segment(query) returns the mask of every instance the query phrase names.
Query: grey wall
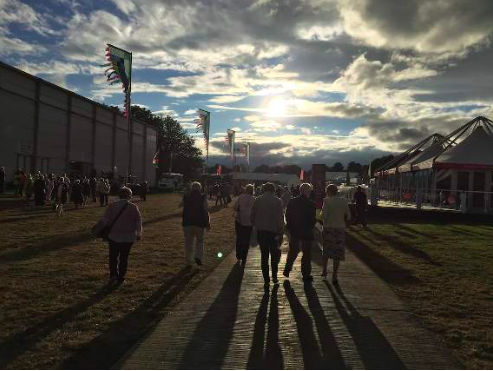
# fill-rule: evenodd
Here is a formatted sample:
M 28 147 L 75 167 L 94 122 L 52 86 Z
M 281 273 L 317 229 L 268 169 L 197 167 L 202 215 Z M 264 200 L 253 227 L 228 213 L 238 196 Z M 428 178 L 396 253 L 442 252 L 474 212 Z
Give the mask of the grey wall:
M 79 161 L 87 163 L 98 172 L 115 170 L 120 175 L 125 175 L 129 152 L 127 122 L 125 118 L 104 106 L 18 70 L 0 62 L 0 166 L 6 166 L 7 178 L 11 182 L 15 170 L 20 167 L 30 172 L 38 170 L 45 172 L 59 173 L 68 172 L 69 161 Z M 131 173 L 140 180 L 145 179 L 152 185 L 155 181 L 155 170 L 151 162 L 156 150 L 156 129 L 140 121 L 132 120 L 132 151 Z

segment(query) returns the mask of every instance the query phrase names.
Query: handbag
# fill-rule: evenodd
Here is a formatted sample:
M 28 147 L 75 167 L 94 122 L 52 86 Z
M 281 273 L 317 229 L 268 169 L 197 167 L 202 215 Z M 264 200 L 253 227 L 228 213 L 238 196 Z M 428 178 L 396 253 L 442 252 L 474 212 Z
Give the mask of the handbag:
M 92 228 L 92 232 L 93 236 L 97 238 L 101 238 L 104 242 L 109 240 L 109 234 L 112 228 L 123 212 L 128 205 L 128 201 L 119 212 L 115 218 L 110 224 L 106 224 L 101 220 L 98 221 Z

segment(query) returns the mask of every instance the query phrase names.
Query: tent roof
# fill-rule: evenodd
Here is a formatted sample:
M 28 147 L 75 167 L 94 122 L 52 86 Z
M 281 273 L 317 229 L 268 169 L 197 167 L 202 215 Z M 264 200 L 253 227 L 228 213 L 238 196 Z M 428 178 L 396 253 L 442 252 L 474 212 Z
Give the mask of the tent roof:
M 440 154 L 435 160 L 435 167 L 440 168 L 457 168 L 493 168 L 493 137 L 481 126 L 477 126 L 472 133 L 461 142 L 454 147 Z

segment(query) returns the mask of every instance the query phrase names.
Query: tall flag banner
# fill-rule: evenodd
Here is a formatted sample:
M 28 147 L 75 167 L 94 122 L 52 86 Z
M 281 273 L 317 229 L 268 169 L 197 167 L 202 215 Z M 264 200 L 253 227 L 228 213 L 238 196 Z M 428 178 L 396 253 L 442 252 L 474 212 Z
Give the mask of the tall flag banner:
M 159 164 L 159 160 L 160 150 L 159 148 L 158 150 L 154 156 L 152 160 L 152 164 L 157 165 Z
M 217 175 L 222 175 L 222 165 L 218 165 L 217 167 L 216 174 Z
M 247 142 L 245 146 L 246 156 L 246 161 L 248 168 L 250 165 L 250 142 Z
M 304 180 L 305 176 L 305 173 L 303 169 L 300 171 L 300 181 L 304 181 L 305 179 Z
M 210 112 L 202 109 L 197 109 L 197 113 L 199 117 L 197 119 L 193 120 L 197 127 L 197 132 L 198 132 L 202 131 L 203 133 L 206 146 L 206 158 L 208 158 L 209 141 L 210 127 Z
M 235 131 L 231 129 L 228 129 L 227 131 L 229 148 L 230 150 L 230 157 L 232 161 L 234 161 L 235 153 Z
M 131 80 L 132 60 L 132 53 L 116 47 L 110 44 L 107 44 L 105 52 L 105 59 L 109 62 L 101 66 L 107 68 L 104 73 L 110 85 L 121 84 L 123 92 L 125 93 L 124 104 L 124 114 L 125 118 L 129 114 L 130 108 Z

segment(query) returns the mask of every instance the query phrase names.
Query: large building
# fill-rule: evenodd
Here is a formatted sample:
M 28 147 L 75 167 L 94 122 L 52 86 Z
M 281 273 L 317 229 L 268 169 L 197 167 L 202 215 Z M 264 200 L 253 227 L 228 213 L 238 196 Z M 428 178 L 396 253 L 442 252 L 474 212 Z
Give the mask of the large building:
M 110 108 L 0 62 L 0 166 L 5 166 L 8 182 L 12 181 L 13 174 L 18 168 L 32 173 L 38 170 L 44 173 L 64 173 L 76 175 L 89 175 L 95 170 L 98 175 L 111 172 L 118 176 L 126 176 L 128 156 L 132 157 L 130 173 L 139 180 L 147 180 L 150 185 L 155 184 L 155 170 L 151 161 L 156 151 L 157 128 L 137 120 L 131 120 L 131 140 L 129 140 L 127 120 L 123 115 Z

